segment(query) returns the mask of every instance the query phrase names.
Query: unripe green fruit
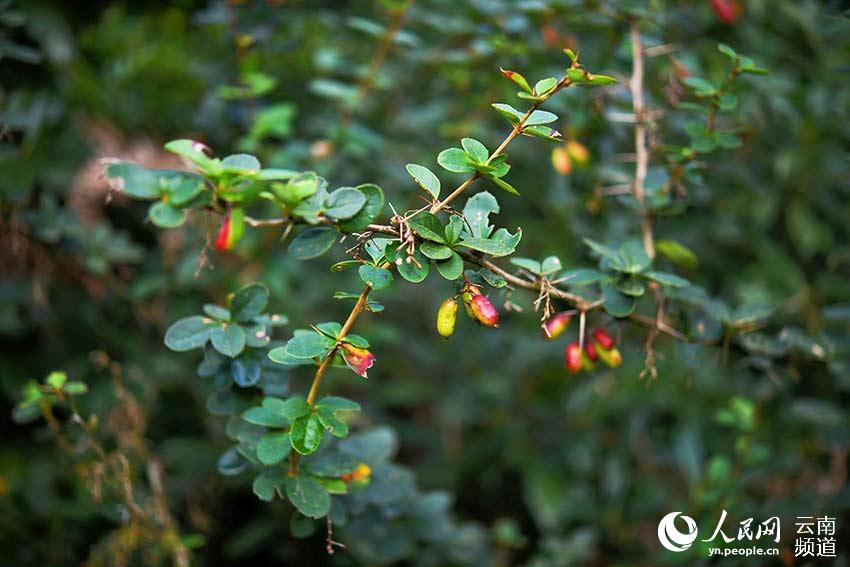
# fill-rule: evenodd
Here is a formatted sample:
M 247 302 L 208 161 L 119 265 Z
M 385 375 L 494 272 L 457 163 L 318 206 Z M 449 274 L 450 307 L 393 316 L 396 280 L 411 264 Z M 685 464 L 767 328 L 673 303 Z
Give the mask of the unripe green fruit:
M 458 306 L 457 301 L 453 298 L 449 298 L 442 303 L 438 311 L 437 320 L 437 330 L 440 335 L 445 338 L 449 338 L 453 334 L 457 317 Z

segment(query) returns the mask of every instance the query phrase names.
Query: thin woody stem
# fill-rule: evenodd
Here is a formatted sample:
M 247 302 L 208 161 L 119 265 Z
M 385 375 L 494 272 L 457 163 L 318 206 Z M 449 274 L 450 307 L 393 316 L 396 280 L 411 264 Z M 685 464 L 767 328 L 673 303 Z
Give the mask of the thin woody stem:
M 337 337 L 337 341 L 341 341 L 348 333 L 358 317 L 364 310 L 367 304 L 367 298 L 372 288 L 367 285 L 361 293 Z M 306 400 L 309 405 L 314 405 L 315 401 L 321 381 L 335 354 L 339 347 L 339 342 L 338 342 L 328 354 L 317 369 Z
M 561 79 L 553 90 L 548 94 L 544 100 L 534 103 L 525 113 L 514 126 L 507 136 L 491 154 L 485 163 L 487 165 L 507 148 L 508 145 L 522 132 L 529 117 L 548 99 L 563 88 L 570 85 L 572 83 L 566 76 Z M 436 203 L 432 206 L 429 212 L 435 214 L 444 208 L 462 193 L 470 185 L 482 175 L 478 172 L 475 172 L 443 200 Z
M 632 72 L 629 83 L 635 120 L 635 129 L 634 134 L 635 142 L 636 164 L 633 192 L 640 207 L 642 232 L 645 251 L 652 260 L 655 256 L 655 249 L 651 215 L 646 206 L 645 187 L 649 158 L 646 136 L 646 112 L 643 93 L 644 61 L 644 50 L 636 21 L 632 21 L 630 28 L 632 55 Z

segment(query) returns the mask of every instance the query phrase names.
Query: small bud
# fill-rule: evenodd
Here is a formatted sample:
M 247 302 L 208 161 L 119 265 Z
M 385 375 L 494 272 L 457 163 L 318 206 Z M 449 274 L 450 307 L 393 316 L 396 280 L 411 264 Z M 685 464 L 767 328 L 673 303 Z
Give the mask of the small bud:
M 228 212 L 223 219 L 222 224 L 217 234 L 215 242 L 215 248 L 220 251 L 231 250 L 240 239 L 244 233 L 244 210 L 239 207 Z
M 458 307 L 457 301 L 453 298 L 449 298 L 442 303 L 438 311 L 437 322 L 437 330 L 440 335 L 445 338 L 449 338 L 453 334 L 456 322 Z
M 513 82 L 518 86 L 524 91 L 529 94 L 533 93 L 533 90 L 525 78 L 520 73 L 510 70 L 500 68 L 501 73 L 507 78 Z
M 192 141 L 192 149 L 208 156 L 212 155 L 212 151 L 207 145 L 197 141 Z
M 585 353 L 589 360 L 593 362 L 597 361 L 599 357 L 597 350 L 595 347 L 593 342 L 589 340 L 585 342 Z
M 572 171 L 573 168 L 571 159 L 566 149 L 561 146 L 559 146 L 552 150 L 551 159 L 553 167 L 558 174 L 564 176 L 569 175 Z
M 562 334 L 569 326 L 571 319 L 571 315 L 567 312 L 559 312 L 548 319 L 543 326 L 543 331 L 544 337 L 550 340 L 553 340 Z
M 571 374 L 576 374 L 582 370 L 582 352 L 579 344 L 576 340 L 567 345 L 565 352 L 565 359 L 567 371 Z
M 590 153 L 586 146 L 579 142 L 574 140 L 571 140 L 566 143 L 566 151 L 569 157 L 575 165 L 581 168 L 587 165 L 590 160 Z
M 375 356 L 369 350 L 356 347 L 348 343 L 344 342 L 340 344 L 340 353 L 347 366 L 355 373 L 364 378 L 368 378 L 367 371 L 374 364 Z
M 498 325 L 499 315 L 489 298 L 482 294 L 473 296 L 470 304 L 470 308 L 477 321 L 483 325 L 490 327 L 494 327 Z
M 612 337 L 603 329 L 597 329 L 593 331 L 593 338 L 600 348 L 604 350 L 609 350 L 614 347 L 614 341 Z

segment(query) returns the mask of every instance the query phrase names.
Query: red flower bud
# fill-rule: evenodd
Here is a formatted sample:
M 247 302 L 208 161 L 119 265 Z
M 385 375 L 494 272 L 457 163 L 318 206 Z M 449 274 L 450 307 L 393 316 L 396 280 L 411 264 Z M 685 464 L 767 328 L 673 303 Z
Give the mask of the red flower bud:
M 228 212 L 223 219 L 222 224 L 217 234 L 215 242 L 215 248 L 220 251 L 224 251 L 232 249 L 242 236 L 244 232 L 244 213 L 243 209 L 239 208 Z
M 566 368 L 570 374 L 576 374 L 582 370 L 582 352 L 579 344 L 576 340 L 567 345 L 565 352 L 565 356 Z
M 606 350 L 611 350 L 614 346 L 614 341 L 612 337 L 603 329 L 596 329 L 593 333 L 593 338 L 600 348 Z
M 589 340 L 585 342 L 585 349 L 586 355 L 589 360 L 594 362 L 598 360 L 599 356 L 593 342 Z
M 731 25 L 735 23 L 741 14 L 741 6 L 737 0 L 710 0 L 711 7 L 719 19 L 725 23 Z
M 545 338 L 552 340 L 558 337 L 566 330 L 570 323 L 571 319 L 571 315 L 567 312 L 559 312 L 548 319 L 543 326 L 543 333 Z
M 494 327 L 498 325 L 499 317 L 498 311 L 495 308 L 487 296 L 482 294 L 473 296 L 470 307 L 478 322 L 485 326 Z
M 589 371 L 593 370 L 595 367 L 595 365 L 588 355 L 586 350 L 581 352 L 581 363 L 582 369 Z
M 357 347 L 343 341 L 340 345 L 340 353 L 347 366 L 355 373 L 364 378 L 368 378 L 367 371 L 374 364 L 375 356 L 369 350 Z

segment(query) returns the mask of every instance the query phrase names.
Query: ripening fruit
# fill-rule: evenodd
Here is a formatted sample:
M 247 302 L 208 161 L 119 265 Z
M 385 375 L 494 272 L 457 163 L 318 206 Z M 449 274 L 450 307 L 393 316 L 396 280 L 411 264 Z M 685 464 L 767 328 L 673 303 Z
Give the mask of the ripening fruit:
M 595 343 L 595 351 L 599 359 L 609 366 L 614 368 L 619 367 L 622 363 L 622 357 L 611 336 L 604 329 L 598 329 L 593 332 L 593 340 Z
M 581 168 L 587 165 L 590 160 L 590 153 L 586 146 L 579 142 L 574 140 L 571 140 L 566 143 L 566 151 L 569 157 L 576 166 Z
M 453 334 L 457 317 L 458 306 L 457 301 L 453 298 L 449 298 L 442 303 L 438 311 L 437 320 L 437 330 L 440 335 L 445 338 L 449 338 Z
M 582 370 L 582 360 L 583 358 L 581 349 L 578 341 L 573 341 L 566 346 L 565 353 L 565 361 L 567 370 L 571 374 L 576 374 Z
M 368 480 L 370 477 L 372 472 L 370 467 L 364 463 L 360 463 L 352 472 L 340 474 L 340 480 L 347 482 L 354 482 Z
M 355 373 L 364 378 L 368 378 L 367 374 L 367 370 L 373 366 L 376 357 L 367 349 L 356 347 L 348 342 L 341 342 L 339 352 L 347 366 Z
M 563 176 L 569 175 L 572 171 L 573 168 L 572 161 L 568 153 L 566 148 L 562 146 L 554 148 L 551 155 L 551 159 L 553 167 L 557 173 Z
M 607 350 L 601 349 L 597 349 L 598 356 L 604 363 L 613 368 L 619 367 L 622 363 L 622 357 L 619 351 L 616 347 L 612 347 L 611 349 Z
M 585 353 L 588 359 L 593 362 L 597 361 L 599 357 L 597 350 L 594 345 L 593 342 L 589 340 L 585 342 Z
M 612 337 L 603 329 L 597 329 L 593 331 L 593 338 L 599 345 L 603 349 L 607 350 L 611 349 L 614 345 L 614 341 Z
M 550 340 L 553 340 L 562 334 L 569 326 L 571 319 L 571 315 L 567 312 L 559 312 L 549 318 L 543 325 L 543 331 L 544 337 Z
M 486 326 L 490 327 L 494 327 L 498 326 L 499 316 L 498 312 L 487 296 L 480 294 L 473 297 L 471 302 L 470 307 L 477 321 Z
M 245 224 L 244 223 L 244 210 L 239 207 L 228 212 L 223 219 L 222 224 L 217 234 L 215 242 L 215 248 L 220 251 L 224 251 L 232 249 L 241 238 L 244 233 Z
M 595 364 L 590 358 L 586 349 L 581 352 L 581 366 L 583 370 L 591 371 L 595 368 Z
M 741 14 L 741 4 L 736 0 L 710 0 L 711 7 L 719 19 L 725 23 L 731 25 L 735 24 Z

